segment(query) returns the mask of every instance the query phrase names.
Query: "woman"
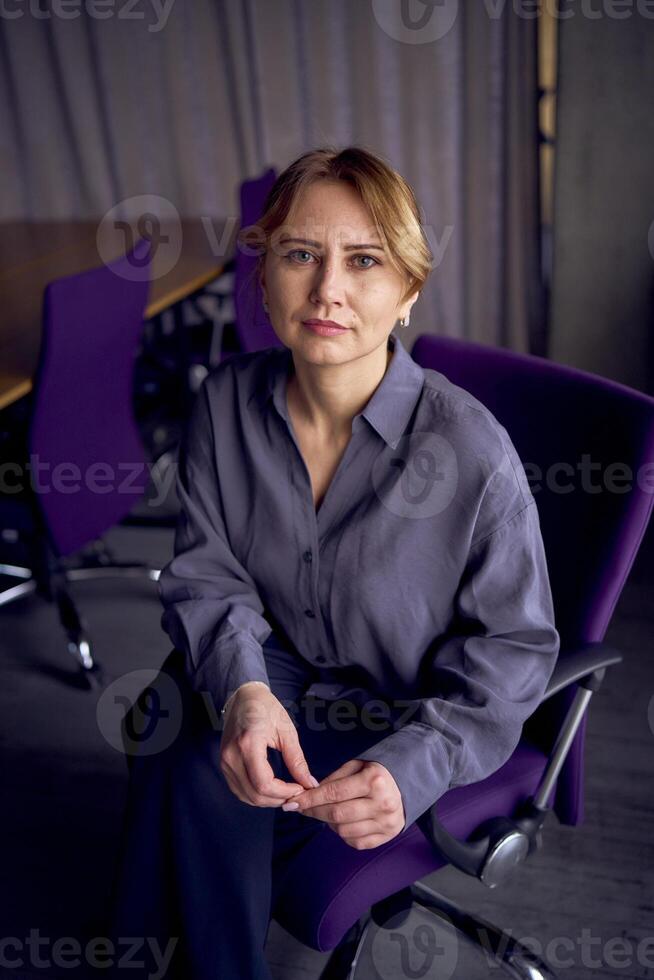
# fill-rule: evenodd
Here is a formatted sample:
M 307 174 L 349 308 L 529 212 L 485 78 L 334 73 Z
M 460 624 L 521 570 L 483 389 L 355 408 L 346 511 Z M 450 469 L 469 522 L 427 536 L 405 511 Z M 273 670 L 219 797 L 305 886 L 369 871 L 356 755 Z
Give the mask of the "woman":
M 518 741 L 523 723 L 539 703 L 559 649 L 536 505 L 507 432 L 483 405 L 438 372 L 415 365 L 393 330 L 397 320 L 404 327 L 430 271 L 431 257 L 413 192 L 401 176 L 375 155 L 354 146 L 338 152 L 323 148 L 303 155 L 279 175 L 262 219 L 243 239 L 260 246 L 259 279 L 272 326 L 284 347 L 232 356 L 209 375 L 198 396 L 179 463 L 178 490 L 182 509 L 173 559 L 161 575 L 162 623 L 176 646 L 152 688 L 163 718 L 178 713 L 165 678 L 181 693 L 180 732 L 168 747 L 131 758 L 130 798 L 115 907 L 117 934 L 176 938 L 167 976 L 270 978 L 263 951 L 270 919 L 288 861 L 315 833 L 332 832 L 357 851 L 380 847 L 418 821 L 424 830 L 430 809 L 448 788 L 483 779 L 507 761 Z

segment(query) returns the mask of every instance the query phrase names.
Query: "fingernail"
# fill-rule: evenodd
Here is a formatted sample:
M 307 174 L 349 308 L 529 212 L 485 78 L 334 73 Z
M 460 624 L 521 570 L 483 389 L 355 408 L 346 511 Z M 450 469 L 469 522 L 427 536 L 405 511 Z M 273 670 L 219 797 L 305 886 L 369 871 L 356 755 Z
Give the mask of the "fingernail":
M 316 778 L 311 775 L 309 778 L 309 780 L 314 788 L 320 786 L 319 782 Z
M 299 804 L 296 802 L 289 802 L 282 805 L 282 809 L 285 811 L 290 811 L 299 809 Z

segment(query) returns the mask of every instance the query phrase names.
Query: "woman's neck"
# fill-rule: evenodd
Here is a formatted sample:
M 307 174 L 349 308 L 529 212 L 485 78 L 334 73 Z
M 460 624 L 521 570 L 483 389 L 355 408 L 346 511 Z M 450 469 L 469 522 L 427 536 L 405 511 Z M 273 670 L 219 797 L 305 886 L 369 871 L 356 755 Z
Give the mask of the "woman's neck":
M 367 404 L 384 376 L 393 356 L 393 351 L 388 348 L 380 351 L 382 356 L 371 363 L 366 357 L 344 364 L 327 366 L 293 362 L 295 366 L 288 379 L 286 393 L 288 409 L 299 423 L 312 432 L 317 440 L 331 442 L 350 437 L 352 420 Z

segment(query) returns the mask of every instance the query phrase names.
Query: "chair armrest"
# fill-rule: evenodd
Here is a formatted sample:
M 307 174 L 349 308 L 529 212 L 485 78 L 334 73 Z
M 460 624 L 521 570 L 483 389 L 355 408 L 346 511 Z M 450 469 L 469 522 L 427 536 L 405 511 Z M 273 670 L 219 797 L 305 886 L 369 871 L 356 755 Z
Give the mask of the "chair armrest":
M 419 825 L 449 863 L 492 888 L 510 876 L 515 867 L 540 845 L 540 830 L 548 812 L 546 801 L 563 764 L 592 694 L 600 687 L 607 667 L 621 662 L 623 658 L 617 651 L 599 642 L 592 642 L 575 648 L 562 650 L 541 702 L 579 680 L 579 686 L 562 727 L 538 789 L 534 796 L 525 801 L 513 817 L 500 816 L 487 821 L 465 841 L 456 838 L 446 830 L 433 811 L 429 810 L 419 818 Z
M 616 650 L 607 646 L 600 642 L 590 642 L 573 649 L 566 648 L 561 650 L 556 664 L 542 699 L 542 702 L 576 681 L 591 676 L 597 671 L 618 663 L 623 660 L 623 656 Z

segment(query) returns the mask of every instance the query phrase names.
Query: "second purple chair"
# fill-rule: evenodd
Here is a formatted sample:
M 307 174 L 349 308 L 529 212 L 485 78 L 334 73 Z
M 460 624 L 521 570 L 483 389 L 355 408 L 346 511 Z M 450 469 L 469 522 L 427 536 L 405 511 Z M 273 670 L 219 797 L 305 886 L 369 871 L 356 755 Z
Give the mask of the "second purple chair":
M 281 343 L 277 337 L 263 308 L 260 288 L 255 276 L 257 261 L 256 256 L 250 255 L 237 246 L 234 262 L 234 297 L 236 334 L 240 350 L 246 352 L 255 351 L 272 346 L 280 347 Z M 241 222 L 241 230 L 255 224 L 264 212 L 266 198 L 276 179 L 276 171 L 270 167 L 260 177 L 243 181 L 240 188 Z
M 112 263 L 49 283 L 44 294 L 42 344 L 29 407 L 29 431 L 22 461 L 14 460 L 24 473 L 20 491 L 0 494 L 0 523 L 5 541 L 12 541 L 23 563 L 9 563 L 4 554 L 0 572 L 17 582 L 0 594 L 0 607 L 35 591 L 56 603 L 69 648 L 82 668 L 81 677 L 93 687 L 101 682 L 102 674 L 92 655 L 91 643 L 68 585 L 72 582 L 102 576 L 135 575 L 157 580 L 159 571 L 147 565 L 115 562 L 100 537 L 129 513 L 143 495 L 149 480 L 148 461 L 132 409 L 132 382 L 149 288 L 149 243 L 141 239 L 130 252 Z M 78 560 L 78 552 L 91 543 L 95 549 Z

